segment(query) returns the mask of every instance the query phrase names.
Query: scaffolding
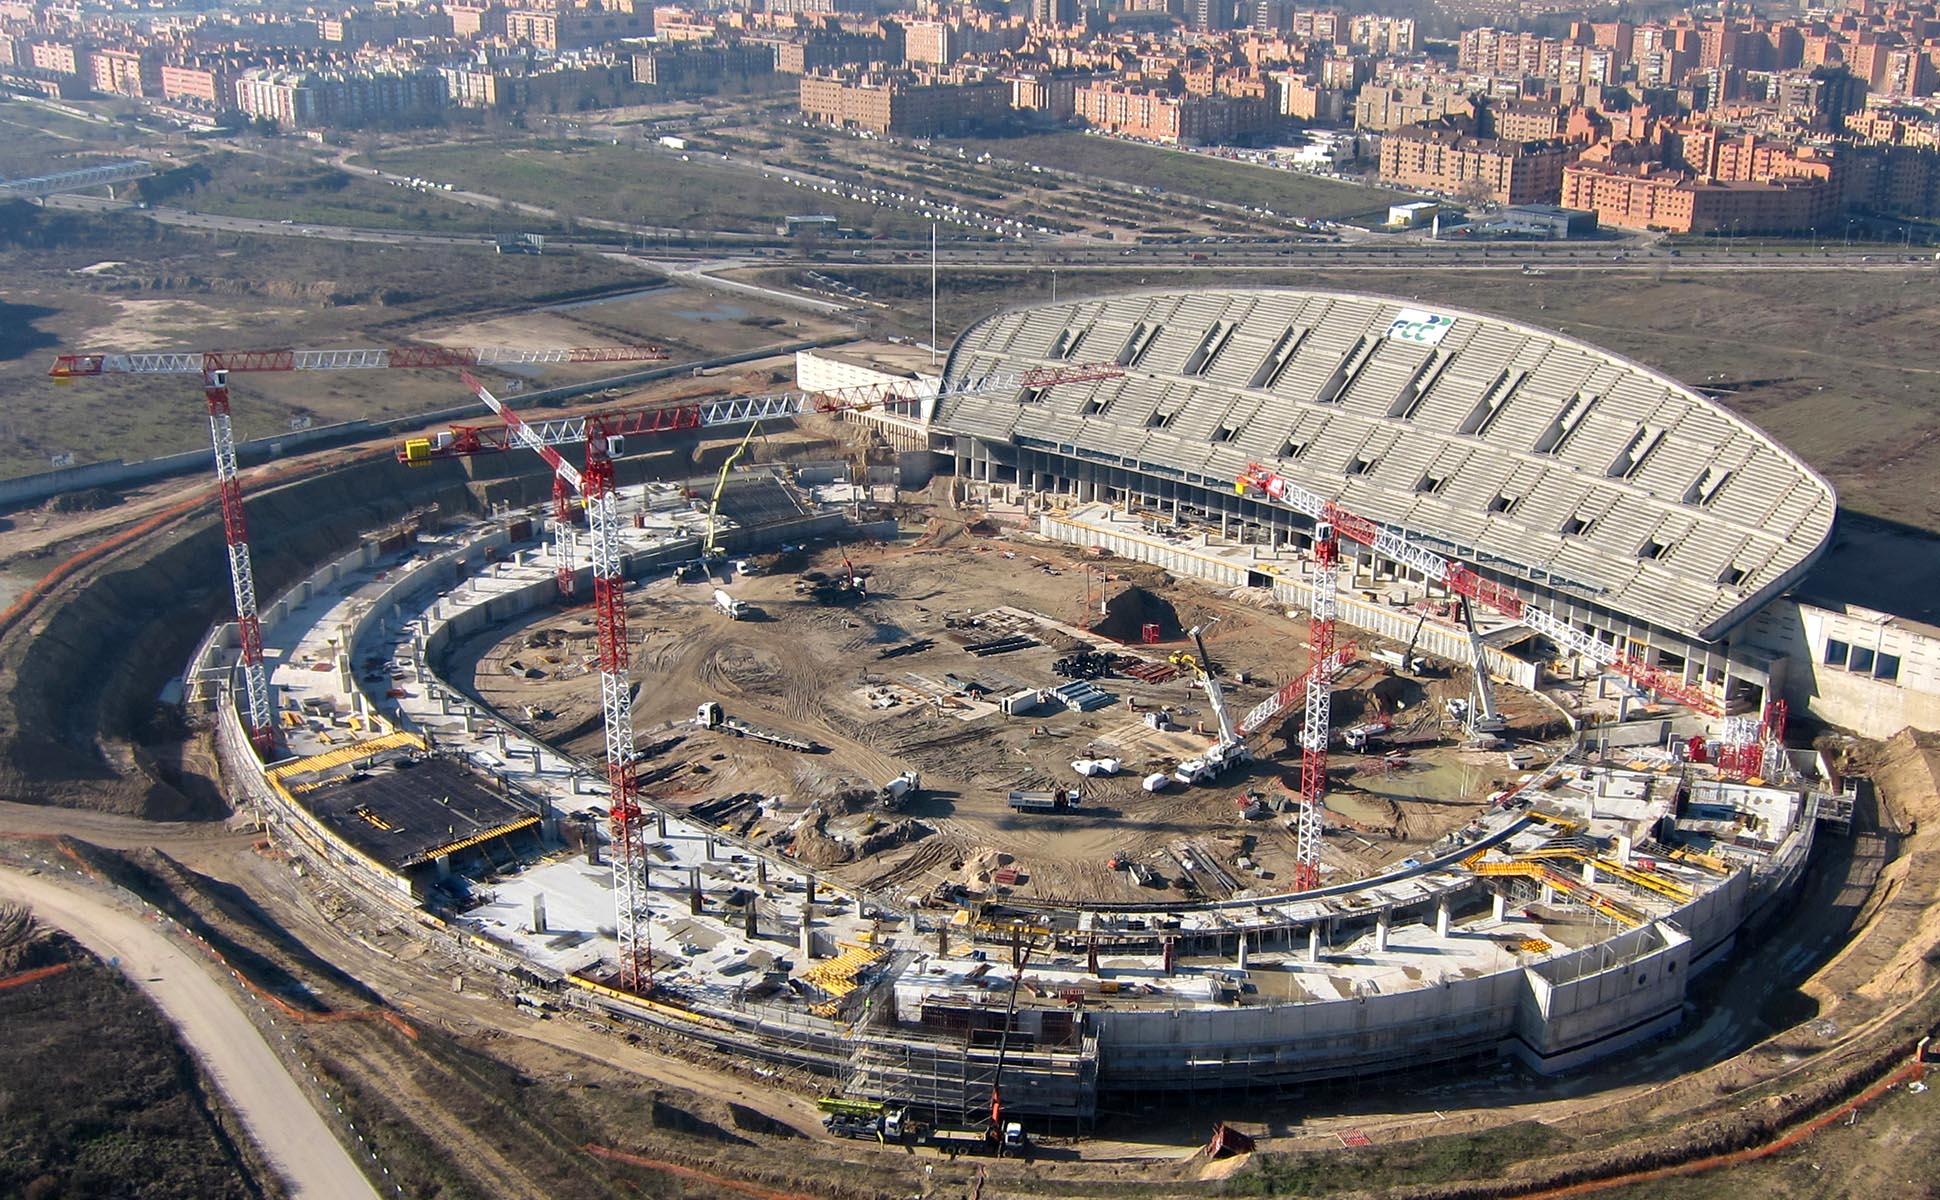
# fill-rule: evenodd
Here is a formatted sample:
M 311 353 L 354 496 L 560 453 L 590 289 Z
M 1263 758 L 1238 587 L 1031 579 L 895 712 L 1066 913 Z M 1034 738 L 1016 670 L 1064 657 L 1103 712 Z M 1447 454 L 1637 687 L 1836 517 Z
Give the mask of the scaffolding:
M 1019 1048 L 1014 1038 L 1003 1054 L 1002 1077 L 998 1080 L 998 1044 L 978 1044 L 976 1030 L 948 1037 L 900 1031 L 894 1032 L 858 1032 L 843 1093 L 849 1098 L 877 1100 L 930 1112 L 939 1125 L 981 1128 L 989 1124 L 992 1087 L 1000 1084 L 1005 1113 L 1088 1127 L 1096 1117 L 1099 1043 L 1095 1035 L 1082 1034 L 1073 1046 Z

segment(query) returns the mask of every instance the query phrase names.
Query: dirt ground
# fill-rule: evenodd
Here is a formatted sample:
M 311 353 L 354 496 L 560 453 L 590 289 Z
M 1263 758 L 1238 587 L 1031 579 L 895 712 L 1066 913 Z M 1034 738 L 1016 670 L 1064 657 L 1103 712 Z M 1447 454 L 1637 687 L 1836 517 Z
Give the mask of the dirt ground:
M 1088 563 L 1034 538 L 924 537 L 894 546 L 828 548 L 770 573 L 737 576 L 727 587 L 755 611 L 730 621 L 710 601 L 721 581 L 656 579 L 633 592 L 629 628 L 637 639 L 635 725 L 650 793 L 738 833 L 768 841 L 846 882 L 920 901 L 944 901 L 953 886 L 1035 900 L 1225 898 L 1291 874 L 1296 846 L 1287 805 L 1298 790 L 1298 757 L 1284 725 L 1255 742 L 1264 758 L 1211 784 L 1145 791 L 1140 782 L 1204 751 L 1217 725 L 1191 670 L 1168 659 L 1192 646 L 1179 630 L 1202 624 L 1234 719 L 1307 668 L 1306 627 L 1256 591 L 1217 592 L 1126 561 Z M 1461 750 L 1441 716 L 1444 698 L 1468 692 L 1469 672 L 1445 668 L 1418 681 L 1360 663 L 1341 680 L 1334 705 L 1337 726 L 1388 710 L 1401 729 L 1443 741 L 1393 754 L 1337 755 L 1325 869 L 1338 879 L 1366 874 L 1467 824 L 1508 771 L 1501 754 Z M 602 734 L 595 679 L 587 670 L 595 633 L 589 610 L 547 613 L 455 648 L 448 678 L 471 680 L 482 700 L 565 751 L 597 757 Z M 1086 714 L 1053 706 L 1006 717 L 997 702 L 1019 691 L 1059 686 L 1053 663 L 1083 646 L 1133 658 L 1096 683 L 1116 700 Z M 1157 645 L 1119 643 L 1093 630 L 1103 598 L 1135 593 L 1173 638 Z M 813 742 L 821 752 L 802 752 L 693 723 L 698 705 L 713 700 L 749 724 Z M 868 599 L 853 606 L 824 605 L 796 590 L 805 574 L 844 575 L 846 558 L 867 582 Z M 1080 788 L 1080 810 L 1060 815 L 1012 812 L 1010 791 Z M 921 774 L 921 795 L 892 809 L 877 802 L 877 789 L 907 769 Z M 1166 883 L 1147 887 L 1107 863 L 1115 857 L 1149 863 Z M 1116 757 L 1124 767 L 1114 778 L 1080 778 L 1072 761 Z M 978 657 L 968 647 L 1019 633 L 1036 644 Z M 1511 719 L 1543 720 L 1536 701 L 1504 695 Z M 1240 810 L 1249 795 L 1267 800 L 1267 813 L 1248 820 Z M 1171 729 L 1155 731 L 1144 718 L 1164 712 Z M 1015 884 L 992 883 L 1000 867 L 1017 871 Z M 1126 673 L 1153 667 L 1154 682 Z

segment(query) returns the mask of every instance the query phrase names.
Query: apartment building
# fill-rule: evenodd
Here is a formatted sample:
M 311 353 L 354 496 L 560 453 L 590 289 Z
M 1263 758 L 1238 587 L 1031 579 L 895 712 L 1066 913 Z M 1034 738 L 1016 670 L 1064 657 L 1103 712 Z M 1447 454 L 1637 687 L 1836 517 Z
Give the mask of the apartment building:
M 853 73 L 804 75 L 800 85 L 800 107 L 804 117 L 839 127 L 912 137 L 929 137 L 966 132 L 1004 120 L 1010 111 L 1011 83 L 996 78 L 934 77 L 904 73 Z
M 1458 128 L 1418 126 L 1392 131 L 1381 139 L 1379 175 L 1384 183 L 1421 190 L 1486 199 L 1500 205 L 1555 203 L 1561 190 L 1563 169 L 1571 153 L 1561 140 L 1522 141 L 1474 136 Z

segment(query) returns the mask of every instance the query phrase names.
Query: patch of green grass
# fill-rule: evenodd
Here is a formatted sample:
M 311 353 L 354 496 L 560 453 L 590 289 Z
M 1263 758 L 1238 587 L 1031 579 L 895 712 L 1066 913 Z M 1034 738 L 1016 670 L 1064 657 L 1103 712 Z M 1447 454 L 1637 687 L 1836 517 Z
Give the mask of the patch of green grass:
M 1409 198 L 1396 192 L 1186 152 L 1080 133 L 1057 133 L 995 139 L 966 139 L 961 142 L 972 155 L 986 151 L 994 155 L 1166 191 L 1180 197 L 1271 209 L 1281 216 L 1334 219 L 1380 210 Z
M 743 167 L 730 167 L 693 153 L 684 162 L 677 156 L 612 146 L 538 142 L 505 148 L 476 144 L 381 152 L 372 163 L 388 171 L 448 182 L 517 201 L 553 207 L 577 217 L 592 217 L 657 226 L 770 234 L 789 214 L 828 213 L 845 225 L 884 233 L 897 219 L 878 208 L 791 185 Z
M 310 225 L 329 225 L 436 232 L 554 232 L 558 226 L 543 219 L 463 204 L 437 193 L 386 184 L 326 165 L 220 151 L 138 182 L 138 192 L 147 202 L 189 208 L 199 212 Z
M 1477 1133 L 1421 1139 L 1390 1145 L 1314 1153 L 1260 1154 L 1217 1190 L 1220 1195 L 1293 1197 L 1330 1195 L 1351 1190 L 1425 1184 L 1495 1176 L 1504 1165 L 1559 1152 L 1568 1147 L 1569 1139 L 1539 1122 L 1524 1121 Z
M 103 156 L 114 157 L 124 152 L 139 135 L 124 127 L 103 125 L 72 118 L 22 101 L 0 98 L 0 178 L 35 176 L 100 164 Z

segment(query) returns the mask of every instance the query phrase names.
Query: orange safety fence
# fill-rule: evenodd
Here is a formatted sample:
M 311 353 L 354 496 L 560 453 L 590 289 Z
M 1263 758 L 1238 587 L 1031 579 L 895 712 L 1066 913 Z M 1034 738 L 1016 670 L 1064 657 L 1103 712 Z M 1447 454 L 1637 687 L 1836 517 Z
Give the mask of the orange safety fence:
M 28 984 L 57 975 L 68 970 L 71 964 L 63 962 L 44 967 L 32 969 L 9 976 L 0 979 L 0 990 L 7 989 Z
M 199 947 L 225 969 L 248 991 L 263 1001 L 273 1005 L 287 1018 L 299 1024 L 370 1020 L 384 1021 L 415 1042 L 419 1037 L 418 1031 L 398 1014 L 387 1009 L 337 1010 L 319 1013 L 296 1008 L 258 984 L 228 962 L 224 956 L 204 939 L 183 928 L 183 932 Z M 0 834 L 2 836 L 54 841 L 59 850 L 77 863 L 83 873 L 96 880 L 106 882 L 98 871 L 62 840 L 66 835 L 42 834 Z M 157 911 L 150 919 L 163 919 Z
M 632 1154 L 589 1143 L 583 1147 L 589 1153 L 598 1157 L 672 1174 L 712 1185 L 761 1200 L 816 1200 L 803 1193 L 784 1191 L 733 1179 L 684 1165 Z
M 1916 1050 L 1914 1059 L 1880 1080 L 1857 1096 L 1790 1130 L 1770 1142 L 1728 1153 L 1708 1156 L 1677 1164 L 1572 1184 L 1557 1188 L 1521 1193 L 1521 1200 L 1539 1200 L 1586 1195 L 1636 1183 L 1695 1174 L 1764 1158 L 1795 1145 L 1815 1133 L 1876 1099 L 1902 1082 L 1921 1077 L 1923 1066 Z
M 0 637 L 9 632 L 17 621 L 77 570 L 134 542 L 196 508 L 211 504 L 217 497 L 216 489 L 208 488 L 188 500 L 180 502 L 104 540 L 65 558 L 20 595 L 0 616 Z M 254 490 L 273 485 L 314 468 L 314 462 L 306 461 L 246 476 L 245 480 Z M 373 456 L 379 452 L 373 451 L 361 457 Z

